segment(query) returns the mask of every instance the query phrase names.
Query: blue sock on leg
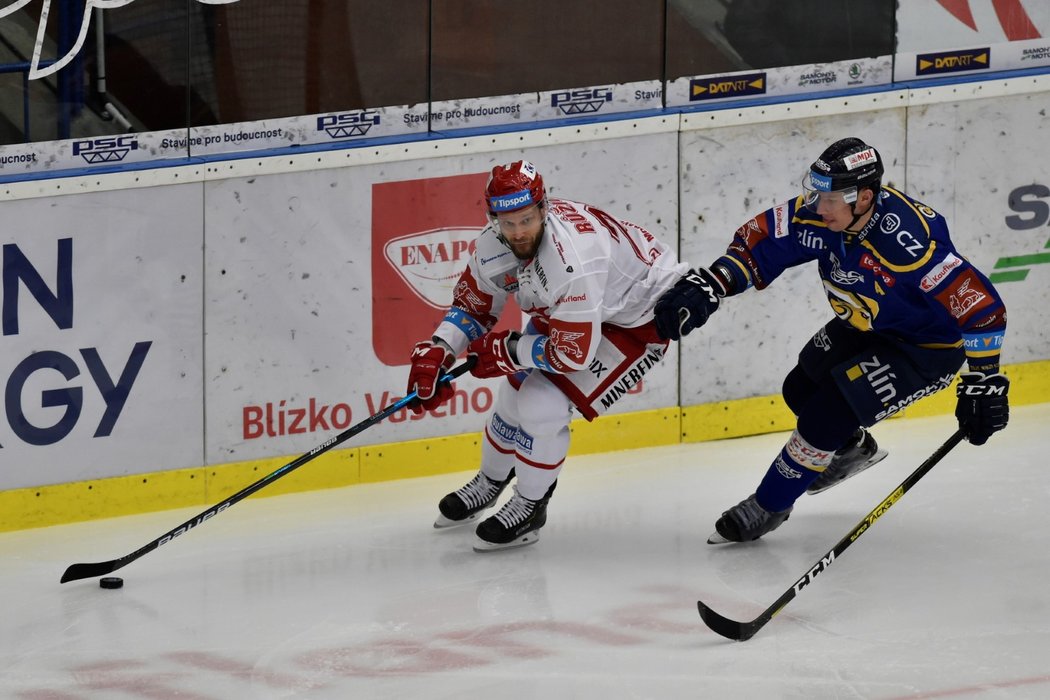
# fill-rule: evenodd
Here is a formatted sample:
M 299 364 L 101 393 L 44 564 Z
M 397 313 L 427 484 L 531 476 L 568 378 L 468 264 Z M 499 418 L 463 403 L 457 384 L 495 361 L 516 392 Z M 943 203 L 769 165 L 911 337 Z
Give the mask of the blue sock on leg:
M 802 438 L 796 429 L 767 471 L 756 491 L 756 499 L 759 505 L 771 512 L 779 512 L 790 508 L 830 462 L 835 450 L 824 450 L 815 447 Z

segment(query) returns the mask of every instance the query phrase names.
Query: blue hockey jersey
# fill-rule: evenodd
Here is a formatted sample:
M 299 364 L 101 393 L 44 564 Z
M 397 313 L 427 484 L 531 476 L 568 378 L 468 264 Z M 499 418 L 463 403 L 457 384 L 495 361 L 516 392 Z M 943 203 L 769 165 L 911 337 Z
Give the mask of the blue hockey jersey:
M 1002 299 L 986 276 L 968 262 L 953 246 L 944 216 L 896 189 L 882 187 L 870 221 L 857 233 L 830 231 L 818 215 L 805 207 L 802 196 L 758 214 L 738 229 L 725 255 L 717 260 L 734 274 L 737 291 L 752 286 L 762 290 L 787 269 L 816 259 L 826 295 L 836 315 L 860 330 L 885 334 L 903 342 L 926 347 L 964 347 L 970 369 L 997 371 L 1006 325 L 1006 311 Z

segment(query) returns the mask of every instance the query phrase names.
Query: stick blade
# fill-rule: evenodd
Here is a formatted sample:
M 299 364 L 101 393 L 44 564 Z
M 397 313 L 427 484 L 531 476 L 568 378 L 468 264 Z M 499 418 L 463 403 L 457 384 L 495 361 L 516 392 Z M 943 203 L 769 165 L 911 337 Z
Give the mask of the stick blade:
M 697 602 L 700 616 L 710 629 L 722 636 L 735 641 L 745 641 L 751 638 L 757 631 L 760 626 L 753 623 L 743 623 L 729 619 L 714 611 L 701 601 Z
M 66 570 L 60 579 L 60 583 L 101 576 L 112 572 L 119 568 L 117 560 L 108 562 L 92 563 L 78 563 L 70 565 Z

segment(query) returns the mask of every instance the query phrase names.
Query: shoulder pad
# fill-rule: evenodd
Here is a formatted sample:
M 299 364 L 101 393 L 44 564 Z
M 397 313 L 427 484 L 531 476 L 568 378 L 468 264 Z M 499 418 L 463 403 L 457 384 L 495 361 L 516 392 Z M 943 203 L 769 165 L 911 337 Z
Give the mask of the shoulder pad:
M 931 231 L 931 225 L 943 225 L 936 220 L 942 218 L 931 209 L 890 188 L 884 188 L 880 196 L 879 210 L 863 242 L 864 247 L 868 248 L 882 264 L 894 271 L 903 272 L 917 270 L 928 264 L 936 247 Z M 927 216 L 919 207 L 921 207 L 933 216 Z

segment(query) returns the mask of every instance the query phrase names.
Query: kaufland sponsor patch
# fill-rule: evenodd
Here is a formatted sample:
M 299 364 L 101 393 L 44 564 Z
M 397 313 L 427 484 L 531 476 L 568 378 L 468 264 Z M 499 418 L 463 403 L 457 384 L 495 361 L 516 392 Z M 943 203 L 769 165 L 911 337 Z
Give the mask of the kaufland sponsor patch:
M 923 291 L 929 291 L 933 289 L 943 281 L 953 269 L 962 264 L 962 260 L 953 254 L 949 254 L 939 267 L 924 276 L 920 282 L 920 286 Z
M 773 212 L 774 224 L 774 238 L 780 238 L 788 235 L 788 229 L 789 211 L 788 204 L 784 203 L 774 208 Z
M 874 149 L 870 148 L 858 153 L 846 156 L 844 160 L 846 168 L 850 171 L 877 161 L 877 156 Z

